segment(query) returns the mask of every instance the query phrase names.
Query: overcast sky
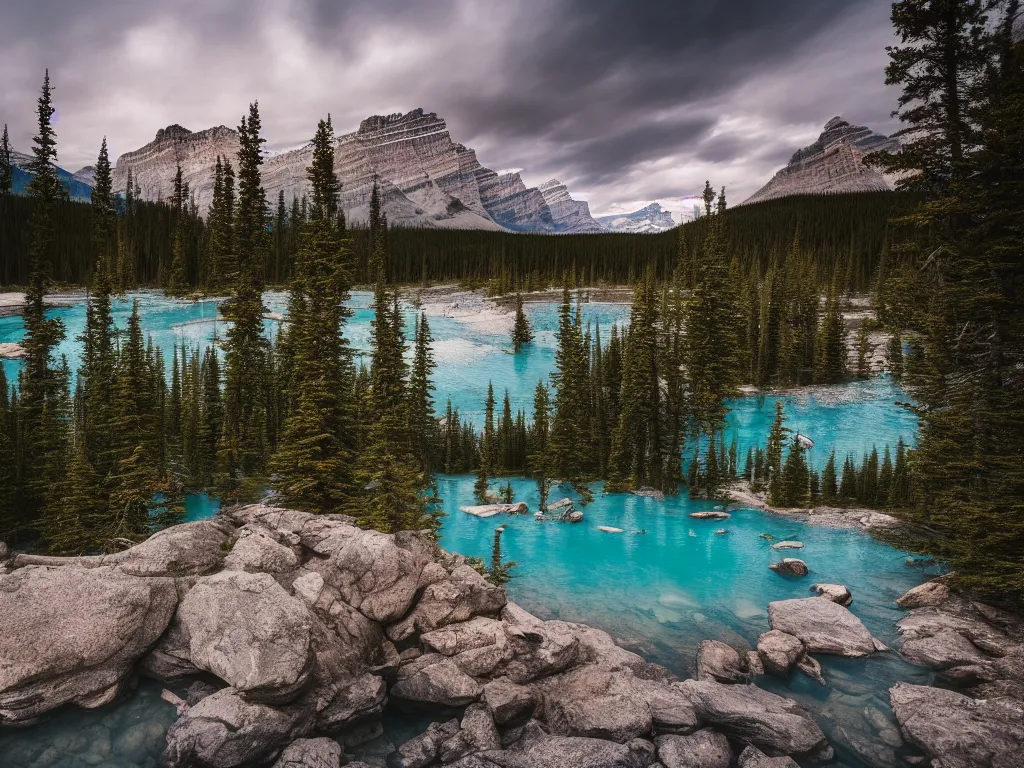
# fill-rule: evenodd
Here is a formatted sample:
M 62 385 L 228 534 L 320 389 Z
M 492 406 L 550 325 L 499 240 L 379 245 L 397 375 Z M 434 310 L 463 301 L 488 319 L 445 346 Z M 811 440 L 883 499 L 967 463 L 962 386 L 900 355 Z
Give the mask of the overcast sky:
M 707 177 L 737 203 L 763 185 L 797 148 L 810 143 L 833 114 L 889 134 L 896 128 L 889 117 L 897 94 L 884 85 L 885 46 L 893 42 L 887 0 L 504 0 L 272 0 L 16 0 L 5 4 L 0 25 L 0 122 L 8 123 L 15 148 L 27 152 L 33 129 L 35 101 L 47 65 L 55 90 L 59 162 L 71 171 L 93 162 L 104 133 L 113 157 L 151 141 L 157 129 L 176 122 L 197 131 L 220 123 L 235 127 L 250 101 L 258 98 L 269 148 L 290 148 L 310 139 L 317 119 L 330 111 L 338 133 L 354 130 L 363 117 L 422 108 L 445 117 L 453 139 L 477 150 L 480 162 L 495 169 L 520 168 L 528 185 L 559 177 L 575 197 L 588 200 L 595 215 L 630 210 L 648 201 L 698 193 Z

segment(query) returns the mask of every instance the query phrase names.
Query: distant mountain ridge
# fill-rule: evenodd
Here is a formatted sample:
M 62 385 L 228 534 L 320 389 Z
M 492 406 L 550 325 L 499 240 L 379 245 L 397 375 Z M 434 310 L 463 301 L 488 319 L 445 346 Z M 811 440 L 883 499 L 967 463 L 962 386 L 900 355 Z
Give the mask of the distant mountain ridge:
M 898 140 L 879 134 L 864 126 L 855 126 L 838 116 L 827 122 L 817 140 L 810 145 L 796 151 L 787 165 L 776 173 L 771 180 L 743 203 L 749 203 L 801 194 L 844 193 L 893 189 L 893 180 L 876 169 L 865 165 L 864 157 L 879 150 L 896 151 L 900 146 Z
M 17 194 L 25 194 L 31 177 L 29 170 L 30 164 L 33 159 L 31 155 L 12 150 L 11 154 L 12 176 L 12 193 Z M 84 183 L 78 176 L 58 166 L 57 171 L 60 180 L 70 199 L 82 202 L 88 202 L 91 198 L 91 184 Z
M 335 152 L 337 172 L 343 185 L 339 204 L 352 222 L 366 221 L 373 182 L 379 185 L 382 202 L 391 223 L 406 226 L 558 233 L 602 231 L 585 202 L 573 200 L 564 186 L 554 179 L 538 188 L 527 187 L 518 172 L 499 173 L 480 164 L 474 150 L 452 140 L 444 120 L 435 114 L 416 109 L 405 114 L 377 115 L 364 119 L 356 131 L 338 137 Z M 117 158 L 114 173 L 114 188 L 124 190 L 129 169 L 145 200 L 169 199 L 178 162 L 203 213 L 212 201 L 213 173 L 218 154 L 234 161 L 238 150 L 238 133 L 224 125 L 193 133 L 177 124 L 159 130 L 151 143 Z M 264 186 L 272 204 L 282 190 L 287 201 L 308 191 L 305 169 L 311 162 L 311 146 L 307 146 L 266 156 L 262 170 Z
M 596 221 L 607 231 L 634 233 L 658 233 L 675 227 L 677 224 L 674 220 L 670 211 L 665 209 L 657 202 L 654 202 L 632 213 L 610 215 L 598 217 Z

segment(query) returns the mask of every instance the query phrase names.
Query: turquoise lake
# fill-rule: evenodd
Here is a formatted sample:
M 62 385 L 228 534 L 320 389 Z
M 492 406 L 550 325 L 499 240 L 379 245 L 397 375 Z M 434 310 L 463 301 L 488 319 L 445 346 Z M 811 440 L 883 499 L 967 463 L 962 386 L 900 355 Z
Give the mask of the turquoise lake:
M 693 673 L 697 644 L 703 639 L 719 639 L 739 647 L 750 647 L 768 626 L 766 607 L 771 600 L 808 596 L 815 581 L 847 584 L 854 596 L 853 610 L 882 642 L 895 645 L 896 597 L 925 578 L 925 572 L 908 564 L 908 555 L 856 531 L 830 529 L 752 510 L 735 510 L 728 521 L 693 521 L 687 513 L 715 506 L 713 502 L 689 499 L 686 493 L 663 500 L 598 492 L 582 523 L 538 522 L 530 515 L 482 520 L 460 512 L 459 506 L 472 503 L 472 476 L 441 476 L 437 480 L 445 514 L 440 540 L 445 549 L 488 558 L 495 526 L 507 525 L 502 541 L 506 559 L 518 562 L 508 589 L 511 598 L 542 617 L 585 622 L 609 631 L 623 645 L 685 676 Z M 811 461 L 820 468 L 833 446 L 840 457 L 903 440 L 913 442 L 915 418 L 896 403 L 907 396 L 884 376 L 867 381 L 765 397 L 747 397 L 733 403 L 728 423 L 744 454 L 747 446 L 764 443 L 777 399 L 784 401 L 788 426 L 814 438 Z M 557 304 L 526 304 L 537 334 L 534 345 L 515 356 L 501 318 L 484 321 L 430 315 L 437 369 L 434 378 L 438 411 L 449 397 L 464 416 L 480 421 L 488 382 L 529 413 L 534 388 L 553 368 Z M 173 708 L 157 699 L 158 688 L 146 683 L 129 703 L 101 712 L 66 711 L 40 726 L 0 735 L 0 764 L 16 766 L 152 766 L 162 745 L 152 741 L 173 719 Z M 891 720 L 886 689 L 897 679 L 928 682 L 930 675 L 890 652 L 855 662 L 821 657 L 827 688 L 796 674 L 789 682 L 762 677 L 759 685 L 794 696 L 814 712 L 839 754 L 836 764 L 854 767 L 888 764 L 876 724 Z M 139 293 L 145 331 L 168 352 L 175 340 L 206 345 L 224 328 L 213 301 L 192 303 Z M 760 534 L 805 542 L 800 556 L 812 571 L 805 579 L 782 578 L 766 566 L 780 556 Z M 348 337 L 358 351 L 369 346 L 370 294 L 355 293 Z M 628 323 L 628 306 L 609 304 L 583 304 L 584 323 L 600 324 L 604 339 L 613 322 Z M 53 310 L 68 326 L 68 338 L 59 349 L 75 364 L 85 308 L 81 304 Z M 0 318 L 0 342 L 20 340 L 23 330 L 20 317 Z M 214 513 L 217 503 L 198 495 L 188 500 L 190 520 Z M 512 479 L 517 498 L 536 508 L 536 486 L 531 480 Z M 84 733 L 107 754 L 101 762 L 82 760 Z M 115 305 L 117 324 L 123 328 L 131 305 L 123 300 Z M 267 296 L 269 310 L 283 312 L 284 294 Z M 598 524 L 626 529 L 621 535 L 600 532 Z M 13 380 L 18 363 L 5 361 L 8 377 Z M 556 486 L 551 500 L 571 494 Z M 273 333 L 278 321 L 267 320 L 267 333 Z

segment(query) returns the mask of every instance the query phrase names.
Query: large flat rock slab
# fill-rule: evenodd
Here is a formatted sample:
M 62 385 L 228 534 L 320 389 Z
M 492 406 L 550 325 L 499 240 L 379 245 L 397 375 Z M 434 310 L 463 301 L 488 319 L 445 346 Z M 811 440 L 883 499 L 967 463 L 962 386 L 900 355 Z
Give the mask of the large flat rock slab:
M 812 597 L 771 602 L 768 606 L 768 615 L 771 628 L 791 635 L 801 640 L 808 652 L 829 654 L 850 657 L 864 657 L 886 647 L 874 638 L 860 620 L 846 608 L 824 597 Z
M 136 578 L 110 569 L 52 568 L 30 566 L 0 577 L 0 724 L 28 722 L 62 705 L 72 703 L 88 708 L 102 705 L 116 698 L 133 676 L 133 664 L 156 642 L 172 619 L 178 598 L 172 578 Z

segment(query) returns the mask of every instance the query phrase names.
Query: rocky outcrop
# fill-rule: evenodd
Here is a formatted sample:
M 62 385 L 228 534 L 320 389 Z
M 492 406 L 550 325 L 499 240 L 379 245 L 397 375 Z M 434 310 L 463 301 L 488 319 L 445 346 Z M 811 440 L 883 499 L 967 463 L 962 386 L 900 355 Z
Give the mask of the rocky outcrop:
M 1020 764 L 1020 757 L 1024 752 L 1024 705 L 1017 701 L 1003 699 L 977 700 L 952 691 L 903 683 L 899 683 L 889 690 L 892 709 L 906 739 L 920 748 L 933 760 L 933 764 L 945 768 L 1007 768 Z
M 479 163 L 475 151 L 453 141 L 443 118 L 418 108 L 405 114 L 376 115 L 363 120 L 356 131 L 337 137 L 334 163 L 342 185 L 339 202 L 350 222 L 366 221 L 373 184 L 377 184 L 383 207 L 391 224 L 427 227 L 552 232 L 598 231 L 585 202 L 574 201 L 565 190 L 550 182 L 540 189 L 526 187 L 518 172 L 497 173 Z M 178 164 L 201 212 L 207 211 L 212 199 L 214 169 L 218 155 L 235 163 L 239 145 L 237 132 L 223 125 L 196 132 L 174 125 L 158 131 L 153 141 L 139 149 L 119 156 L 114 171 L 114 188 L 124 189 L 129 171 L 144 200 L 170 199 Z M 311 162 L 311 144 L 267 155 L 262 168 L 263 185 L 271 202 L 283 191 L 288 202 L 309 192 L 305 169 Z
M 89 707 L 112 701 L 139 673 L 176 683 L 176 691 L 162 694 L 178 710 L 178 720 L 167 732 L 163 759 L 168 768 L 237 768 L 250 765 L 333 767 L 346 759 L 319 734 L 337 735 L 338 743 L 353 744 L 380 733 L 383 709 L 450 715 L 387 758 L 393 768 L 435 765 L 514 768 L 575 765 L 647 768 L 661 759 L 663 765 L 727 765 L 732 754 L 750 743 L 768 755 L 828 756 L 829 749 L 820 730 L 798 704 L 742 682 L 760 666 L 760 658 L 714 642 L 701 647 L 701 679 L 679 683 L 669 671 L 621 648 L 603 631 L 563 621 L 543 621 L 505 599 L 504 591 L 486 582 L 462 557 L 444 552 L 424 531 L 387 535 L 360 529 L 344 515 L 317 515 L 260 505 L 227 508 L 210 526 L 178 525 L 101 565 L 72 559 L 62 567 L 24 566 L 0 578 L 0 717 L 6 723 L 23 723 L 70 702 Z
M 787 633 L 800 639 L 808 652 L 853 657 L 867 656 L 877 651 L 885 650 L 885 646 L 873 637 L 861 621 L 846 608 L 824 597 L 815 597 L 771 602 L 768 607 L 769 622 L 772 629 Z
M 846 586 L 839 584 L 815 584 L 810 588 L 819 596 L 830 600 L 842 606 L 847 607 L 851 604 L 853 600 L 851 592 Z
M 0 725 L 31 722 L 47 712 L 70 702 L 89 709 L 109 703 L 131 687 L 135 662 L 155 643 L 170 623 L 179 599 L 173 580 L 166 578 L 138 578 L 107 567 L 90 569 L 29 566 L 0 577 Z
M 873 152 L 898 150 L 898 141 L 873 132 L 869 128 L 851 125 L 840 117 L 834 117 L 826 123 L 823 131 L 814 143 L 795 152 L 788 164 L 783 168 L 763 187 L 746 200 L 744 204 L 794 195 L 860 192 L 893 189 L 893 181 L 879 171 L 864 164 L 864 158 Z

